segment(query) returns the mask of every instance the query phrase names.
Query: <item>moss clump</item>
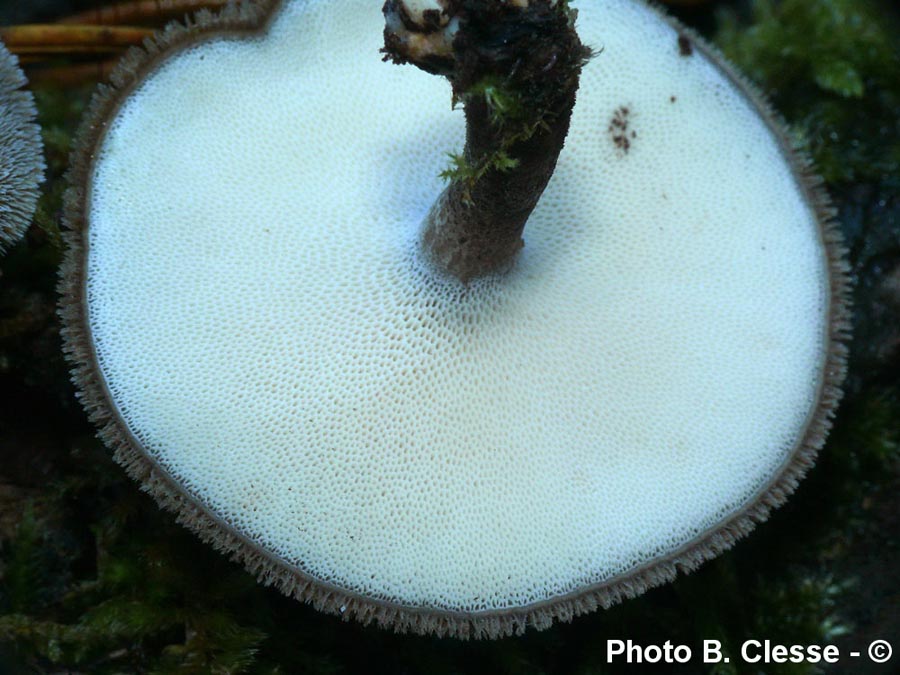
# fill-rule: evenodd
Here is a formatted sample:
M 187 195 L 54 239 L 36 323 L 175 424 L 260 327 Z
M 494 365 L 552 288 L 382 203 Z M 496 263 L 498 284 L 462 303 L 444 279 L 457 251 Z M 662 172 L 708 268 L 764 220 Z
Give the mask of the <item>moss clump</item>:
M 735 9 L 721 10 L 716 41 L 725 54 L 769 94 L 778 110 L 788 118 L 799 143 L 809 148 L 823 177 L 830 182 L 870 180 L 900 171 L 900 87 L 897 83 L 900 61 L 896 8 L 887 3 L 869 0 L 755 0 L 752 4 L 752 23 L 745 28 Z

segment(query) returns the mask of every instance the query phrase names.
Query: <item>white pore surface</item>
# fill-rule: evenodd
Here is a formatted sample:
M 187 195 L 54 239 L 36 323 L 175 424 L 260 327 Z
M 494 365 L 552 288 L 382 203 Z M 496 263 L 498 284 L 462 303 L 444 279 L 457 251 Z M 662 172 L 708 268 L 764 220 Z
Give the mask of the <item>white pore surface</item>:
M 102 146 L 90 190 L 88 288 L 90 328 L 110 394 L 136 438 L 185 488 L 235 528 L 311 576 L 353 593 L 407 605 L 474 611 L 523 606 L 612 578 L 682 546 L 746 504 L 778 472 L 799 440 L 815 401 L 823 367 L 828 291 L 825 257 L 814 217 L 770 129 L 724 75 L 699 54 L 680 56 L 675 32 L 652 9 L 631 0 L 578 3 L 583 42 L 603 51 L 585 70 L 569 137 L 552 181 L 526 229 L 524 250 L 508 277 L 477 281 L 468 288 L 434 274 L 420 259 L 416 242 L 423 218 L 443 185 L 437 175 L 463 143 L 463 113 L 451 110 L 448 83 L 414 69 L 382 63 L 380 1 L 288 1 L 265 39 L 216 40 L 171 59 L 124 103 Z M 620 108 L 628 108 L 629 151 L 617 147 L 609 126 Z

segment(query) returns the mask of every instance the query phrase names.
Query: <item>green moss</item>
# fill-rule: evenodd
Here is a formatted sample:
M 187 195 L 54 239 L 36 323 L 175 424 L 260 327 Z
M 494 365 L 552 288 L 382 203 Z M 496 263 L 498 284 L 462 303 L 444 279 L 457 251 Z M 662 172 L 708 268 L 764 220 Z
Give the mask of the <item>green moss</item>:
M 721 10 L 716 41 L 725 54 L 770 96 L 778 110 L 788 118 L 798 142 L 810 150 L 821 173 L 830 182 L 878 179 L 887 173 L 900 173 L 900 114 L 900 57 L 895 20 L 884 4 L 866 0 L 755 0 L 752 4 L 752 22 L 745 27 L 734 9 Z
M 503 127 L 511 122 L 524 119 L 526 111 L 525 104 L 519 94 L 511 88 L 499 76 L 485 76 L 460 97 L 454 97 L 453 108 L 472 99 L 483 97 L 485 101 L 493 124 L 498 127 Z
M 519 161 L 509 155 L 515 145 L 528 141 L 537 131 L 549 129 L 549 111 L 532 109 L 519 93 L 512 89 L 498 76 L 488 76 L 480 80 L 461 96 L 453 99 L 453 106 L 466 103 L 474 99 L 483 99 L 488 111 L 490 122 L 496 129 L 500 137 L 496 150 L 472 162 L 462 154 L 448 153 L 451 165 L 439 174 L 443 180 L 465 183 L 469 189 L 489 171 L 508 172 L 519 165 Z

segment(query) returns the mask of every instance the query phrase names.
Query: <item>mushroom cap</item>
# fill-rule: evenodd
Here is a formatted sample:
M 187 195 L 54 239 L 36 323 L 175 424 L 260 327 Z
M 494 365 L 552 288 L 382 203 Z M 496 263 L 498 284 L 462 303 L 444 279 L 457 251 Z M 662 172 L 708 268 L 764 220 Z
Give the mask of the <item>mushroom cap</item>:
M 20 239 L 30 225 L 37 203 L 44 170 L 43 149 L 39 126 L 35 122 L 37 113 L 32 93 L 22 90 L 27 81 L 19 66 L 17 58 L 0 41 L 0 253 Z
M 846 272 L 826 197 L 765 103 L 708 45 L 643 2 L 617 0 L 579 5 L 578 29 L 584 43 L 604 51 L 585 68 L 567 142 L 553 178 L 525 230 L 526 246 L 511 273 L 462 285 L 431 270 L 418 253 L 418 230 L 440 188 L 444 152 L 463 145 L 463 115 L 448 113 L 449 85 L 414 69 L 389 67 L 377 60 L 382 16 L 373 2 L 284 1 L 260 13 L 232 8 L 215 20 L 204 14 L 192 28 L 170 28 L 148 55 L 132 55 L 94 105 L 82 132 L 67 209 L 71 245 L 62 278 L 64 335 L 87 408 L 121 463 L 189 527 L 286 592 L 328 611 L 402 630 L 494 638 L 612 604 L 665 581 L 728 548 L 792 492 L 824 440 L 844 372 Z

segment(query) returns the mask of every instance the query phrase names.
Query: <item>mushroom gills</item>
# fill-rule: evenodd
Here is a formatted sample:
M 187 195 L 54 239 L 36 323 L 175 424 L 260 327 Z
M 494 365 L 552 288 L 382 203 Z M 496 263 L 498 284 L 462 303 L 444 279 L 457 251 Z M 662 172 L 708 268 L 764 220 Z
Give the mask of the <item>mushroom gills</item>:
M 32 93 L 24 89 L 28 82 L 19 66 L 18 59 L 0 41 L 0 253 L 22 237 L 31 223 L 39 197 L 39 187 L 43 179 L 45 167 L 40 129 L 36 122 L 37 112 Z

